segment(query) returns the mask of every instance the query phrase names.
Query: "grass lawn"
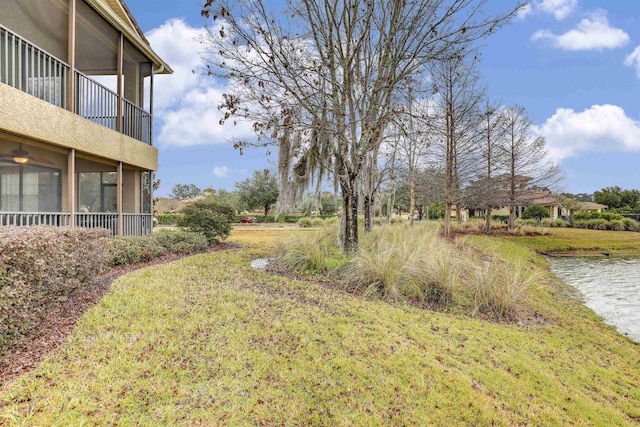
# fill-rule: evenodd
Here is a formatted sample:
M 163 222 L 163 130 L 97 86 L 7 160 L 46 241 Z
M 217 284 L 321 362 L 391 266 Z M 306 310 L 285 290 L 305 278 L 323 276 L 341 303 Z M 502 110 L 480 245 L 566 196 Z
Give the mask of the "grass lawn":
M 509 239 L 532 249 L 538 252 L 560 252 L 587 253 L 607 252 L 613 255 L 640 255 L 640 233 L 636 232 L 622 231 L 613 231 L 565 228 L 547 228 L 549 235 L 539 236 L 517 236 L 509 237 Z
M 313 283 L 272 276 L 249 267 L 250 259 L 272 255 L 278 238 L 293 238 L 309 230 L 241 228 L 233 231 L 231 240 L 243 243 L 246 249 L 198 255 L 175 262 L 136 271 L 121 277 L 99 304 L 86 313 L 65 345 L 54 352 L 38 369 L 0 388 L 0 424 L 48 426 L 91 425 L 270 426 L 346 425 L 350 426 L 455 425 L 638 425 L 640 419 L 640 346 L 618 334 L 568 294 L 568 289 L 549 275 L 532 294 L 547 322 L 539 325 L 496 324 L 462 315 L 428 311 L 410 306 L 369 300 Z M 481 236 L 471 236 L 479 247 L 491 245 L 500 252 L 537 265 L 537 256 L 515 243 Z

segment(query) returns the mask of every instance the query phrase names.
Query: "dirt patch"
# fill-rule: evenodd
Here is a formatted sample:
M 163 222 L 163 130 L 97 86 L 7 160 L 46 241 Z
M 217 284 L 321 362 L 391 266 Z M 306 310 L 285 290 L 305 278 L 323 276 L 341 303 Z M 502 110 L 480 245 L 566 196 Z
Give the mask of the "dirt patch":
M 109 291 L 114 280 L 125 273 L 154 265 L 168 263 L 195 254 L 169 254 L 147 262 L 112 268 L 82 287 L 75 290 L 70 294 L 57 300 L 46 309 L 39 322 L 32 326 L 30 330 L 23 336 L 11 343 L 9 348 L 0 356 L 0 385 L 35 368 L 44 358 L 51 351 L 63 343 L 75 327 L 77 321 L 84 312 L 93 306 Z M 206 252 L 213 252 L 237 248 L 238 244 L 222 243 L 211 247 Z

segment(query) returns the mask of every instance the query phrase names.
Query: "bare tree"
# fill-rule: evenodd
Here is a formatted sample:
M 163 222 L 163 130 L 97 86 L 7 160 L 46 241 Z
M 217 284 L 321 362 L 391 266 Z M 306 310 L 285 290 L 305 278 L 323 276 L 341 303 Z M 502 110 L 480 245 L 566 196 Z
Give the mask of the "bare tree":
M 551 161 L 548 155 L 544 138 L 533 133 L 532 124 L 523 107 L 517 105 L 510 108 L 505 109 L 503 113 L 504 120 L 503 124 L 505 135 L 501 148 L 506 161 L 506 172 L 501 178 L 506 194 L 506 204 L 509 208 L 508 230 L 513 230 L 515 226 L 516 207 L 525 206 L 532 202 L 532 188 L 540 188 L 551 189 L 563 179 L 563 175 L 558 166 Z
M 492 212 L 493 208 L 502 205 L 504 194 L 501 193 L 496 175 L 504 166 L 504 152 L 500 150 L 499 144 L 503 139 L 505 129 L 501 122 L 502 118 L 499 107 L 496 102 L 492 104 L 487 98 L 482 110 L 481 133 L 478 143 L 482 165 L 482 173 L 479 177 L 476 186 L 478 193 L 473 195 L 478 201 L 475 205 L 481 207 L 485 212 L 485 223 L 482 231 L 486 234 L 491 234 L 491 226 Z
M 489 0 L 430 0 L 361 2 L 356 0 L 288 0 L 285 10 L 275 13 L 267 9 L 266 2 L 258 0 L 207 0 L 202 11 L 204 16 L 220 20 L 220 24 L 213 27 L 207 37 L 209 70 L 213 74 L 233 79 L 233 93 L 226 94 L 221 107 L 225 115 L 223 121 L 241 118 L 252 121 L 255 132 L 274 143 L 280 143 L 285 129 L 301 133 L 300 143 L 294 155 L 299 162 L 328 170 L 337 178 L 342 196 L 341 240 L 343 251 L 352 252 L 358 248 L 357 212 L 360 177 L 370 155 L 379 148 L 386 128 L 395 112 L 396 98 L 410 83 L 411 77 L 424 72 L 425 66 L 440 58 L 454 46 L 463 46 L 490 34 L 516 12 L 522 5 L 501 15 L 488 17 L 482 9 Z M 295 169 L 297 162 L 289 161 L 289 165 Z
M 461 51 L 454 51 L 449 57 L 434 64 L 431 68 L 431 73 L 435 95 L 434 97 L 440 116 L 435 127 L 437 133 L 436 146 L 438 157 L 444 163 L 444 189 L 445 201 L 444 236 L 449 238 L 452 206 L 456 205 L 458 222 L 461 220 L 461 205 L 463 200 L 462 187 L 471 177 L 476 175 L 478 166 L 477 155 L 477 142 L 479 133 L 480 113 L 480 103 L 484 96 L 484 87 L 475 68 L 477 58 L 474 51 L 467 54 Z

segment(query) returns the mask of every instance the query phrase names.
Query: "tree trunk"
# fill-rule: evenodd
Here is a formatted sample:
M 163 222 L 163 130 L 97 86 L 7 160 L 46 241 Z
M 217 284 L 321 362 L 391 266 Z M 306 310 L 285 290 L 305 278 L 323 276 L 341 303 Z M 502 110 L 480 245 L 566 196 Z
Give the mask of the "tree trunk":
M 364 198 L 363 206 L 364 212 L 365 232 L 373 232 L 373 207 L 374 205 L 373 200 L 373 196 L 367 195 Z
M 461 207 L 459 203 L 457 203 L 456 206 L 456 221 L 458 224 L 462 223 L 463 219 L 462 218 L 462 211 Z
M 444 223 L 443 236 L 448 239 L 451 235 L 451 221 L 452 203 L 448 202 L 445 205 Z
M 411 179 L 413 180 L 410 180 L 410 209 L 409 222 L 410 226 L 413 226 L 414 218 L 416 207 L 416 197 L 415 186 L 416 188 L 415 180 Z
M 268 218 L 269 206 L 265 206 L 264 211 L 264 223 L 266 223 L 268 222 Z
M 514 206 L 510 206 L 509 208 L 508 231 L 512 231 L 515 229 L 515 225 L 516 207 Z
M 491 234 L 492 233 L 491 228 L 491 224 L 492 208 L 490 205 L 486 210 L 486 216 L 485 223 L 483 231 L 483 233 L 487 234 Z
M 355 253 L 358 249 L 358 226 L 357 222 L 358 202 L 355 179 L 350 179 L 349 182 L 341 182 L 343 220 L 341 222 L 340 241 L 342 249 L 346 253 Z

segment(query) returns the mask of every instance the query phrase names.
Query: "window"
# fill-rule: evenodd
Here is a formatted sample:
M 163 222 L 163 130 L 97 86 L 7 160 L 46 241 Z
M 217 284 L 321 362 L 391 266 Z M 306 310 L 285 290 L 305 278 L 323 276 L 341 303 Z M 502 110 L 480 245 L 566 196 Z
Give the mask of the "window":
M 78 181 L 79 187 L 78 200 L 79 212 L 95 212 L 108 213 L 117 211 L 117 176 L 116 172 L 84 172 L 78 174 Z
M 6 164 L 0 166 L 0 211 L 11 212 L 61 212 L 61 170 L 39 166 L 29 165 Z

